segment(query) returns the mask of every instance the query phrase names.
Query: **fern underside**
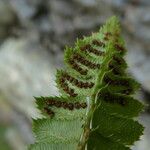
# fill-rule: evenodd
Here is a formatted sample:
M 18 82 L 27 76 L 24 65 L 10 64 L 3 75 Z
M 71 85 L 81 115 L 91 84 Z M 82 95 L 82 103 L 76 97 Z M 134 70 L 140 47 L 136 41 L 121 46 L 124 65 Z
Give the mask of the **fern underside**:
M 42 113 L 45 117 L 42 119 L 33 120 L 33 129 L 36 140 L 35 144 L 30 145 L 29 149 L 32 150 L 106 150 L 130 150 L 130 146 L 134 144 L 134 142 L 138 140 L 143 133 L 143 126 L 138 123 L 135 119 L 143 109 L 143 104 L 142 104 L 132 96 L 139 87 L 139 84 L 126 73 L 127 65 L 124 58 L 126 51 L 123 40 L 120 34 L 120 27 L 118 19 L 115 17 L 111 17 L 98 33 L 94 33 L 89 37 L 85 37 L 81 40 L 77 40 L 74 48 L 66 47 L 64 60 L 66 65 L 65 70 L 57 70 L 56 81 L 60 93 L 60 97 L 36 97 L 36 102 Z

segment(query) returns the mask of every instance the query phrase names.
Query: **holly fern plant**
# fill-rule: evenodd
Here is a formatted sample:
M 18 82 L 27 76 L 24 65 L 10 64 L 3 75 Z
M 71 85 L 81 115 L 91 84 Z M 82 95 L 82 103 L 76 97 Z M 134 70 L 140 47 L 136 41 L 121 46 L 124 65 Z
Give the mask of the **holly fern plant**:
M 60 92 L 60 96 L 36 97 L 36 104 L 41 111 L 44 117 L 39 119 L 33 120 L 33 131 L 35 135 L 35 143 L 29 146 L 29 150 L 130 150 L 135 141 L 137 141 L 143 133 L 144 127 L 135 119 L 144 108 L 142 103 L 141 103 L 132 96 L 139 88 L 139 84 L 126 73 L 127 65 L 124 56 L 126 53 L 124 42 L 120 34 L 120 25 L 117 17 L 111 17 L 99 31 L 98 33 L 94 33 L 90 36 L 77 40 L 74 47 L 66 47 L 64 57 L 64 61 L 67 67 L 63 70 L 57 70 L 56 79 L 57 86 Z

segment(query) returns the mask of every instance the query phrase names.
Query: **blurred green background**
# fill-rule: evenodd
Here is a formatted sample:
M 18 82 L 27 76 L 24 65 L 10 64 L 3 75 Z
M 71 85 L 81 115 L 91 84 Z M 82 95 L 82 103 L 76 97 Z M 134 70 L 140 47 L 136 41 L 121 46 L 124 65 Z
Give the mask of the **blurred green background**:
M 55 86 L 55 73 L 57 68 L 63 67 L 63 52 L 65 45 L 73 45 L 73 44 L 77 37 L 81 38 L 85 35 L 90 35 L 91 32 L 96 32 L 105 21 L 112 15 L 117 15 L 121 21 L 122 31 L 124 37 L 126 41 L 126 45 L 128 52 L 126 59 L 129 65 L 129 73 L 133 75 L 141 84 L 141 88 L 136 96 L 142 101 L 148 105 L 150 102 L 150 0 L 0 0 L 0 150 L 25 150 L 28 144 L 33 143 L 34 139 L 32 133 L 32 126 L 31 117 L 35 118 L 40 115 L 34 103 L 33 96 L 47 96 L 53 94 L 59 94 Z M 150 110 L 147 105 L 145 112 L 140 115 L 139 121 L 143 123 L 146 128 L 144 136 L 142 136 L 140 142 L 135 143 L 133 150 L 149 150 L 150 144 Z

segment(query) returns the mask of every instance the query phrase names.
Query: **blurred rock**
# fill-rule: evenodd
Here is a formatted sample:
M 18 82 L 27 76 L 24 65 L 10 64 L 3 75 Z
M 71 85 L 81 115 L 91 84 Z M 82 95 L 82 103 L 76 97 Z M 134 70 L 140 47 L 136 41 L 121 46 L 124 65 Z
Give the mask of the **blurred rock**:
M 45 50 L 41 50 L 38 46 L 38 43 L 35 42 L 30 39 L 21 39 L 17 40 L 9 39 L 1 46 L 0 55 L 0 71 L 1 69 L 0 80 L 3 81 L 0 85 L 0 92 L 4 94 L 7 99 L 11 103 L 21 111 L 26 114 L 30 117 L 36 117 L 37 115 L 37 111 L 33 100 L 33 96 L 48 95 L 57 93 L 56 92 L 54 85 L 54 70 L 53 66 L 52 57 Z
M 12 6 L 15 10 L 16 11 L 19 18 L 22 23 L 26 20 L 29 20 L 27 19 L 31 18 L 31 16 L 35 13 L 36 7 L 35 9 L 34 5 L 31 5 L 28 0 L 11 0 L 9 1 Z
M 134 38 L 138 39 L 144 44 L 149 44 L 150 38 L 150 29 L 149 31 L 150 23 L 150 14 L 149 12 L 150 6 L 130 6 L 130 5 L 126 7 L 125 12 L 125 21 L 124 21 L 126 26 L 126 30 L 127 29 L 129 33 L 134 35 Z
M 17 21 L 17 17 L 15 12 L 12 8 L 10 4 L 5 1 L 0 1 L 0 42 L 7 36 L 10 34 L 11 30 L 11 28 L 15 25 Z
M 127 47 L 129 50 L 127 54 L 127 60 L 129 67 L 130 72 L 131 72 L 136 79 L 140 82 L 142 86 L 145 90 L 150 92 L 150 53 L 143 45 L 140 41 L 137 41 L 133 39 L 131 39 L 128 37 L 126 41 L 127 41 Z

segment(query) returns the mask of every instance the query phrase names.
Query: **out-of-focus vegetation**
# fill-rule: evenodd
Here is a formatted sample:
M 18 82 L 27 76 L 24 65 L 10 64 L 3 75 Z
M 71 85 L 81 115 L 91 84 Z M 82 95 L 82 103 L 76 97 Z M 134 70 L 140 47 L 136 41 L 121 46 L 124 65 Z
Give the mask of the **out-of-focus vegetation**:
M 0 146 L 2 150 L 10 150 L 9 143 L 8 145 L 7 140 L 5 136 L 6 134 L 7 127 L 5 126 L 0 125 Z

